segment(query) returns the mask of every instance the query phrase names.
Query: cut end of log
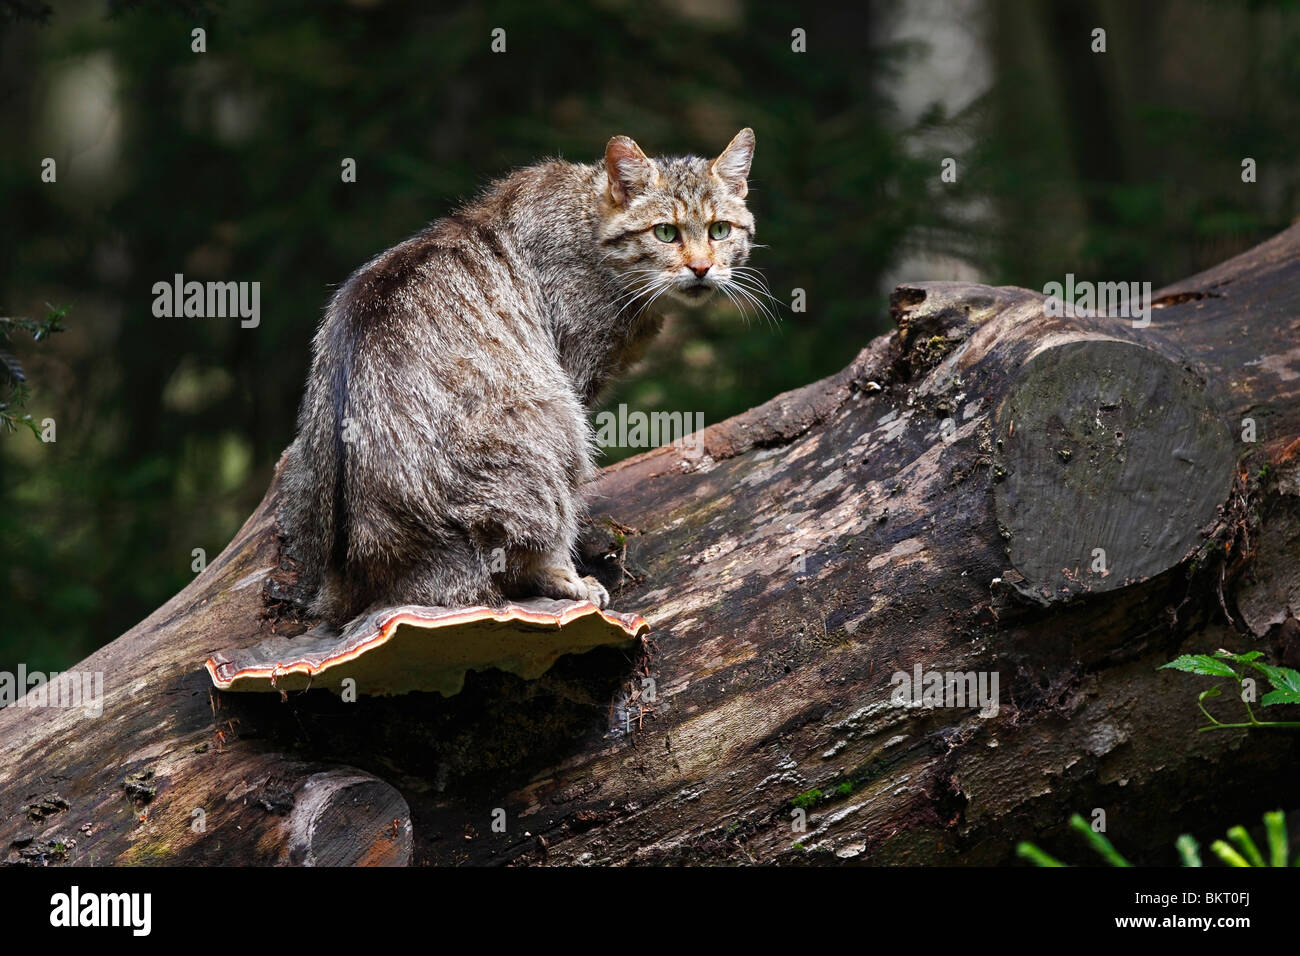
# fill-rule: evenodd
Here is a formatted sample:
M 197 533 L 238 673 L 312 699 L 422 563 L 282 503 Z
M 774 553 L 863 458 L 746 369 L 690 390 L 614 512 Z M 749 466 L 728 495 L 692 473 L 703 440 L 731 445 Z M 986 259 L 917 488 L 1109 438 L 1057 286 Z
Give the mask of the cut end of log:
M 1105 338 L 1086 338 L 1043 347 L 1025 364 L 994 418 L 993 437 L 999 467 L 995 474 L 996 514 L 1007 542 L 1011 565 L 1025 580 L 1020 589 L 1042 600 L 1062 600 L 1082 593 L 1112 590 L 1150 578 L 1181 563 L 1202 543 L 1202 529 L 1216 519 L 1218 507 L 1227 500 L 1235 475 L 1237 451 L 1227 428 L 1209 405 L 1202 382 L 1188 369 L 1145 347 Z
M 312 775 L 304 783 L 283 830 L 286 836 L 278 862 L 283 865 L 400 867 L 408 865 L 412 856 L 413 837 L 409 806 L 399 792 L 386 782 L 349 768 L 340 768 Z
M 450 608 L 412 605 L 376 610 L 340 631 L 322 625 L 296 637 L 274 637 L 249 647 L 216 653 L 205 664 L 216 688 L 229 691 L 274 692 L 324 687 L 340 693 L 350 690 L 366 695 L 394 695 L 417 691 L 435 691 L 449 697 L 461 691 L 467 671 L 497 668 L 530 680 L 543 674 L 561 656 L 607 645 L 626 646 L 650 629 L 642 616 L 601 610 L 593 603 L 536 598 L 499 607 Z

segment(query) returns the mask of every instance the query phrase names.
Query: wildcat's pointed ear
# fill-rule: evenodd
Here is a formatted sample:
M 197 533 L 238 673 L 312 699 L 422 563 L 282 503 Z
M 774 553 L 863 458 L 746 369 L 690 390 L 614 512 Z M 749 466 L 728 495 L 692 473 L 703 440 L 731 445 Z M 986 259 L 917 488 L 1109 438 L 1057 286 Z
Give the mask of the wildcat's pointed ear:
M 609 195 L 616 204 L 622 205 L 654 182 L 657 174 L 652 162 L 631 138 L 619 135 L 614 137 L 608 142 L 605 153 L 605 166 L 607 174 Z
M 747 180 L 755 145 L 755 136 L 753 130 L 747 127 L 741 130 L 710 166 L 712 174 L 727 183 L 741 199 L 747 195 Z

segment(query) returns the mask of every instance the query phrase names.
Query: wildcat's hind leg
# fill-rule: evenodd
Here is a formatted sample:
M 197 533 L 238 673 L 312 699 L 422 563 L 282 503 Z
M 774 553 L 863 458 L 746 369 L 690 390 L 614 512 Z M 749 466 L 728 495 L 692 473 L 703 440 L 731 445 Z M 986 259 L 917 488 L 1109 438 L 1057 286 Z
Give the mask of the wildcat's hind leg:
M 458 607 L 481 605 L 493 606 L 501 603 L 502 594 L 478 548 L 468 541 L 442 545 L 428 554 L 425 560 L 404 568 L 399 576 L 387 584 L 384 592 L 393 603 Z
M 350 562 L 344 574 L 332 574 L 322 590 L 318 610 L 338 625 L 381 607 L 408 605 L 449 607 L 496 606 L 502 602 L 502 593 L 479 549 L 467 540 L 443 538 L 416 561 L 404 556 L 399 560 L 372 560 L 368 562 Z

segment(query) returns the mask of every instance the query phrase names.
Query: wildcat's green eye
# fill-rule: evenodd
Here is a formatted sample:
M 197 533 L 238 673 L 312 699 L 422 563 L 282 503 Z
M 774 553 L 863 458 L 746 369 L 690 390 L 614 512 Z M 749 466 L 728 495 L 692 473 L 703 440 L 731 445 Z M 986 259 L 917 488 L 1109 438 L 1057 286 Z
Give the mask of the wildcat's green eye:
M 709 235 L 711 239 L 720 240 L 727 238 L 731 230 L 731 223 L 723 221 L 718 221 L 711 224 L 709 228 Z
M 668 243 L 675 241 L 678 234 L 678 230 L 676 226 L 671 224 L 659 224 L 654 227 L 653 231 L 656 238 L 663 242 Z

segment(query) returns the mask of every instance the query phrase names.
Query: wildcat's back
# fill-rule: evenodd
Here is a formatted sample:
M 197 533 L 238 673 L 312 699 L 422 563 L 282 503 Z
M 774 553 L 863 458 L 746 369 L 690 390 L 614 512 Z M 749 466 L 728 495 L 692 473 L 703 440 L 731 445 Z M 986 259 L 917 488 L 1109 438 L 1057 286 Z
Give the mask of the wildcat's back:
M 436 601 L 448 605 L 498 602 L 510 568 L 505 556 L 517 548 L 547 551 L 559 536 L 576 534 L 578 516 L 569 504 L 589 474 L 589 425 L 556 359 L 543 316 L 542 288 L 508 234 L 464 218 L 445 220 L 379 256 L 352 276 L 333 298 L 315 342 L 315 359 L 286 478 L 289 503 L 284 519 L 306 573 L 323 585 L 314 610 L 337 620 L 358 614 L 380 593 L 393 603 Z
M 654 334 L 660 320 L 645 309 L 620 310 L 616 303 L 629 292 L 618 266 L 599 250 L 599 236 L 622 207 L 611 198 L 607 167 L 551 162 L 519 171 L 464 209 L 375 258 L 350 277 L 330 302 L 313 344 L 313 363 L 286 467 L 281 524 L 316 613 L 340 624 L 377 604 L 493 605 L 507 596 L 541 595 L 608 602 L 600 584 L 577 576 L 570 557 L 582 510 L 581 487 L 593 475 L 591 433 L 583 403 Z

